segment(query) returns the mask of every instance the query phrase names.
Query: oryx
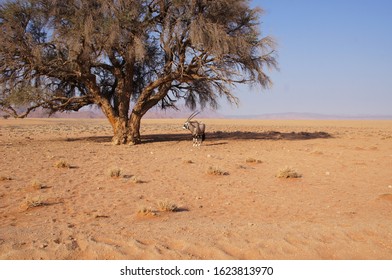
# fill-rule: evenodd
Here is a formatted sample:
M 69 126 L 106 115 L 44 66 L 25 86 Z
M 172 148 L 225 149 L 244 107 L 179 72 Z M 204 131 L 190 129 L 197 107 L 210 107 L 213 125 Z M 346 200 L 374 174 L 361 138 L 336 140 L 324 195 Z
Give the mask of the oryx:
M 192 133 L 193 139 L 193 146 L 200 146 L 201 144 L 205 139 L 205 124 L 202 123 L 197 121 L 192 121 L 192 118 L 201 113 L 196 111 L 189 116 L 187 120 L 183 125 L 183 129 L 187 129 Z

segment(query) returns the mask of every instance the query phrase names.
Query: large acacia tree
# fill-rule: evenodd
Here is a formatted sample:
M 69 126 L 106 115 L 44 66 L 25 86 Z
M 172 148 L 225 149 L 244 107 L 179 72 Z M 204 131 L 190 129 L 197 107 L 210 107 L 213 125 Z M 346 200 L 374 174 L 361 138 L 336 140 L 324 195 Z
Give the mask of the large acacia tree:
M 232 94 L 233 86 L 240 83 L 259 84 L 264 89 L 272 84 L 265 72 L 266 68 L 276 67 L 273 39 L 260 36 L 259 23 L 262 10 L 258 8 L 251 8 L 247 0 L 52 0 L 15 0 L 0 4 L 0 109 L 16 117 L 23 117 L 40 106 L 53 112 L 76 110 L 88 105 L 98 105 L 108 119 L 114 130 L 113 142 L 117 144 L 140 143 L 140 121 L 144 114 L 154 106 L 173 107 L 177 101 L 183 99 L 186 105 L 193 109 L 198 105 L 216 107 L 223 96 L 235 104 L 238 98 Z M 17 110 L 22 106 L 26 111 Z

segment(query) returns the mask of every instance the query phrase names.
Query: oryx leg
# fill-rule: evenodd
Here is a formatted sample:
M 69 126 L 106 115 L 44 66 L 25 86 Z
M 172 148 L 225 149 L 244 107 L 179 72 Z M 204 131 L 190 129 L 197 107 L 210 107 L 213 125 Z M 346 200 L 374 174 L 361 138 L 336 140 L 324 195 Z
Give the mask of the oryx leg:
M 193 138 L 193 145 L 194 147 L 197 146 L 197 135 L 194 135 Z
M 199 146 L 200 147 L 202 142 L 201 135 L 197 135 L 196 142 L 196 146 Z

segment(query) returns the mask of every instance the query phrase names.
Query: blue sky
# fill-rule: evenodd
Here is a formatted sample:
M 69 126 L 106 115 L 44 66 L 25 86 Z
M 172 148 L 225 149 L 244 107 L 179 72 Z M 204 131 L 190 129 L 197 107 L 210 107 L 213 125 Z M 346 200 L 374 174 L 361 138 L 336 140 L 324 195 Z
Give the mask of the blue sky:
M 275 85 L 269 91 L 258 88 L 239 87 L 235 91 L 241 102 L 239 109 L 223 103 L 220 113 L 236 115 L 293 112 L 301 113 L 306 112 L 326 114 L 337 114 L 350 115 L 365 114 L 380 115 L 384 114 L 392 115 L 392 1 L 386 0 L 326 0 L 322 1 L 306 0 L 253 0 L 250 5 L 262 7 L 266 12 L 261 19 L 261 31 L 264 36 L 273 36 L 277 42 L 279 71 L 268 72 Z

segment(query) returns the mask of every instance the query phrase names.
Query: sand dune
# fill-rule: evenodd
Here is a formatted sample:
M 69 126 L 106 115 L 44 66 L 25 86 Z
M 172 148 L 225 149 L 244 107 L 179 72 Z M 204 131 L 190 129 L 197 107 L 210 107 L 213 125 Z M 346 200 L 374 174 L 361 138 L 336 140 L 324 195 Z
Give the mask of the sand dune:
M 144 120 L 142 126 L 143 144 L 135 146 L 111 146 L 111 129 L 105 119 L 36 119 L 14 120 L 0 120 L 0 259 L 392 259 L 392 121 L 319 121 L 205 120 L 208 132 L 206 141 L 201 148 L 193 148 L 189 133 L 181 129 L 183 120 Z M 300 178 L 277 178 L 277 174 L 287 166 L 298 173 Z M 177 206 L 173 212 L 160 209 L 163 204 Z M 220 171 L 226 175 L 210 172 L 210 168 Z M 121 172 L 118 177 L 110 176 L 114 171 Z

